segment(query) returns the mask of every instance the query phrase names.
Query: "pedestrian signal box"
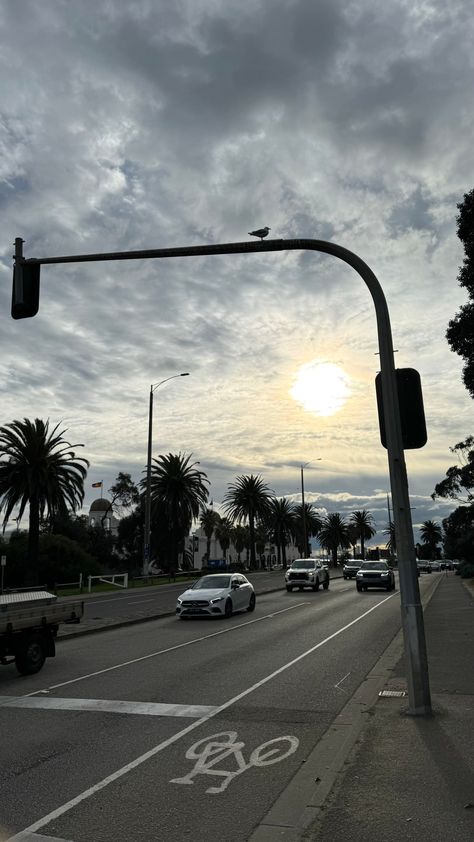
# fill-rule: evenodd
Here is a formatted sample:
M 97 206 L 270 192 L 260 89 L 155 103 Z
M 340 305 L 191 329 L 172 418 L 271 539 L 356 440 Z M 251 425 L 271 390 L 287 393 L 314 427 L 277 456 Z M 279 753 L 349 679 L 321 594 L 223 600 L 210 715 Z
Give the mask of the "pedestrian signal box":
M 396 377 L 402 435 L 403 449 L 420 449 L 427 443 L 427 435 L 420 374 L 414 368 L 404 368 L 396 370 Z M 381 444 L 387 449 L 385 422 L 383 402 L 381 373 L 379 372 L 375 379 Z

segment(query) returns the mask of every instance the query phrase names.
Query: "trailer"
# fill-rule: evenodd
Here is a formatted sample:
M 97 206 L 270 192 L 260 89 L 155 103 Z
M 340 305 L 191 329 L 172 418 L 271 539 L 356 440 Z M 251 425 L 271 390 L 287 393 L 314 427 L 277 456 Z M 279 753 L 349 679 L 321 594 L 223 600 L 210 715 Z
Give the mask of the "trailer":
M 14 662 L 20 675 L 29 675 L 39 672 L 43 666 L 46 658 L 55 656 L 55 641 L 60 623 L 79 623 L 84 614 L 84 604 L 83 600 L 62 602 L 57 600 L 57 596 L 46 591 L 31 591 L 22 593 L 0 594 L 0 665 L 6 665 Z

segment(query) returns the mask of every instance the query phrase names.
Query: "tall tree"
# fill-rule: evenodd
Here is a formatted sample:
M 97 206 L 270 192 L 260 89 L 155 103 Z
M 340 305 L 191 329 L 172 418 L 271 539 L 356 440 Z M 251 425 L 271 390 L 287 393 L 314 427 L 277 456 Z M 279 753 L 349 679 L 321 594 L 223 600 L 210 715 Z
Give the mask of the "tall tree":
M 321 517 L 316 511 L 312 503 L 304 503 L 304 520 L 303 517 L 303 508 L 301 504 L 295 506 L 294 511 L 294 536 L 298 551 L 301 556 L 305 557 L 310 554 L 309 539 L 318 536 L 322 523 Z M 305 544 L 305 535 L 306 537 L 306 547 Z
M 436 549 L 443 539 L 443 532 L 440 525 L 431 520 L 423 521 L 420 531 L 420 535 L 424 544 L 426 544 L 429 548 L 431 561 L 436 558 Z
M 358 530 L 358 537 L 360 538 L 361 546 L 361 553 L 362 559 L 365 559 L 365 540 L 370 538 L 377 533 L 373 525 L 374 521 L 372 514 L 364 509 L 362 510 L 355 511 L 351 514 L 350 521 L 350 525 L 354 526 L 354 528 Z
M 277 548 L 277 558 L 278 564 L 282 563 L 286 568 L 286 548 L 293 536 L 295 527 L 295 509 L 293 504 L 286 498 L 277 498 L 275 497 L 270 500 L 269 505 L 268 524 L 272 539 Z
M 219 522 L 217 523 L 215 531 L 217 539 L 221 547 L 223 553 L 224 561 L 227 561 L 227 552 L 231 543 L 233 527 L 231 521 L 227 518 L 219 518 Z
M 234 546 L 237 553 L 237 562 L 240 563 L 241 561 L 241 554 L 244 549 L 249 547 L 249 538 L 248 527 L 237 524 L 233 528 L 232 538 L 232 542 Z
M 184 546 L 184 541 L 190 530 L 193 519 L 198 517 L 201 508 L 207 500 L 209 492 L 206 484 L 210 484 L 206 474 L 195 467 L 196 463 L 190 464 L 191 455 L 168 453 L 153 460 L 151 468 L 151 492 L 152 518 L 156 519 L 157 527 L 164 532 L 164 542 L 171 557 L 167 559 L 169 565 L 176 569 L 178 565 L 178 554 Z M 146 479 L 142 479 L 141 484 L 145 488 Z
M 17 508 L 16 520 L 20 521 L 28 504 L 29 511 L 28 556 L 31 584 L 38 583 L 38 545 L 41 519 L 46 516 L 52 523 L 56 514 L 70 509 L 74 511 L 81 505 L 84 497 L 84 482 L 89 464 L 86 458 L 76 456 L 73 448 L 82 447 L 82 444 L 72 444 L 63 437 L 67 430 L 59 430 L 59 423 L 50 432 L 49 421 L 38 419 L 32 421 L 26 418 L 22 421 L 16 420 L 0 428 L 0 511 L 4 512 L 3 531 L 13 512 Z
M 211 507 L 205 507 L 201 510 L 200 519 L 200 525 L 204 532 L 207 541 L 206 552 L 206 562 L 209 562 L 211 547 L 211 543 L 213 535 L 220 518 L 219 514 Z
M 474 189 L 465 194 L 463 202 L 457 205 L 459 212 L 457 219 L 457 234 L 463 245 L 465 256 L 458 275 L 459 284 L 466 289 L 469 297 L 468 303 L 462 305 L 454 318 L 449 323 L 446 335 L 447 340 L 453 351 L 459 354 L 464 359 L 463 376 L 463 382 L 470 394 L 474 398 Z
M 253 570 L 256 566 L 255 533 L 256 518 L 265 520 L 268 512 L 269 502 L 272 492 L 259 475 L 242 475 L 237 477 L 234 483 L 229 484 L 227 492 L 223 500 L 223 509 L 230 518 L 238 523 L 245 522 L 249 525 L 250 548 L 250 565 Z
M 348 533 L 348 525 L 338 512 L 327 515 L 323 520 L 319 534 L 319 541 L 331 554 L 333 567 L 337 567 L 337 554 L 339 548 L 346 549 L 350 544 Z
M 468 505 L 474 502 L 474 436 L 468 436 L 464 441 L 457 443 L 454 447 L 450 448 L 452 452 L 456 454 L 461 464 L 452 466 L 447 470 L 445 479 L 436 485 L 434 493 L 431 495 L 433 500 L 438 497 L 449 498 Z

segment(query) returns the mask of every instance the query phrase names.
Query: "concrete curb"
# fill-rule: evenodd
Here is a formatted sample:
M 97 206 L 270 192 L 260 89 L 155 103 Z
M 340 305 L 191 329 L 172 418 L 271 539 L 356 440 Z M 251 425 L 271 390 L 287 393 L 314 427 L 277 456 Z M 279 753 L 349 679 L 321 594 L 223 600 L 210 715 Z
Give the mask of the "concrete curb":
M 295 776 L 249 839 L 249 842 L 300 842 L 305 832 L 319 817 L 327 799 L 355 743 L 366 724 L 370 710 L 378 700 L 379 693 L 386 685 L 403 652 L 403 631 L 400 630 L 352 697 L 338 715 Z M 435 582 L 422 601 L 423 609 L 428 605 L 441 581 L 440 577 Z

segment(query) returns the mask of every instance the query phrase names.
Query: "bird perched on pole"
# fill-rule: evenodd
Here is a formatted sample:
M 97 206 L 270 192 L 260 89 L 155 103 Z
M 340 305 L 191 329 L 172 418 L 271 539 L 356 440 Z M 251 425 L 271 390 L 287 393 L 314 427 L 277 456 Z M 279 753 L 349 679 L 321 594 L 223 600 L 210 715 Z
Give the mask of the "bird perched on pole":
M 266 237 L 271 229 L 267 226 L 263 227 L 265 228 L 255 230 L 251 232 L 247 232 L 249 233 L 249 235 L 257 237 L 261 239 L 262 240 Z

